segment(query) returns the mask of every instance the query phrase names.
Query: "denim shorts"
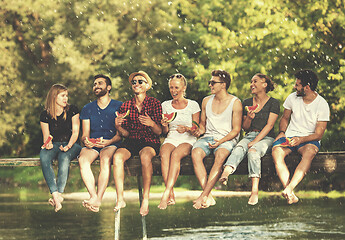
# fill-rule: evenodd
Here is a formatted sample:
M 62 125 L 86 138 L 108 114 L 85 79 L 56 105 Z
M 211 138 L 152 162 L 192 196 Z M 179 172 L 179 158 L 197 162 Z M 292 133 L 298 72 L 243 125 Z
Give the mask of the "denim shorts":
M 215 143 L 214 138 L 215 137 L 204 137 L 198 140 L 197 140 L 193 146 L 193 149 L 198 148 L 200 148 L 205 152 L 206 156 L 213 152 L 215 153 L 218 149 L 222 148 L 228 150 L 230 153 L 236 144 L 237 142 L 237 141 L 233 139 L 234 140 L 227 141 L 219 145 L 216 149 L 212 149 L 209 147 L 209 143 L 213 144 Z
M 300 145 L 291 147 L 290 146 L 286 147 L 288 148 L 292 151 L 296 151 L 300 148 L 308 144 L 310 144 L 315 145 L 320 151 L 320 142 L 318 141 L 310 141 L 302 143 Z M 280 138 L 274 142 L 273 141 L 273 145 L 272 148 L 286 141 L 286 138 L 284 137 L 282 137 Z

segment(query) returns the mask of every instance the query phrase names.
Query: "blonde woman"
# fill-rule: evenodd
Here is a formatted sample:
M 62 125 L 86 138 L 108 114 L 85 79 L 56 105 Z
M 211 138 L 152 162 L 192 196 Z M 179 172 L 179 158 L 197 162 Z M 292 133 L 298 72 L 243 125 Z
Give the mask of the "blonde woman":
M 167 123 L 166 119 L 162 119 L 163 133 L 168 134 L 163 144 L 160 151 L 162 175 L 166 186 L 166 188 L 163 194 L 158 208 L 162 209 L 166 209 L 168 205 L 172 205 L 175 204 L 175 198 L 173 190 L 173 187 L 178 177 L 180 169 L 180 162 L 182 158 L 190 154 L 192 147 L 196 140 L 196 137 L 191 134 L 192 121 L 199 123 L 200 111 L 200 107 L 196 101 L 187 99 L 185 97 L 185 93 L 187 86 L 186 78 L 181 74 L 175 74 L 169 77 L 169 89 L 173 99 L 162 103 L 162 107 L 163 113 L 171 113 L 176 112 L 177 114 L 175 119 L 171 122 Z
M 80 125 L 79 116 L 79 112 L 76 106 L 68 104 L 68 92 L 66 87 L 60 84 L 56 84 L 52 86 L 47 95 L 45 109 L 40 116 L 40 123 L 43 135 L 43 142 L 47 142 L 49 143 L 43 145 L 40 154 L 40 160 L 43 174 L 52 196 L 49 200 L 49 202 L 54 208 L 57 213 L 62 207 L 63 198 L 62 194 L 66 185 L 69 171 L 70 161 L 78 156 L 81 148 L 76 142 L 78 138 Z M 58 160 L 58 167 L 57 180 L 52 166 L 52 162 L 54 159 Z M 49 141 L 50 135 L 53 138 Z

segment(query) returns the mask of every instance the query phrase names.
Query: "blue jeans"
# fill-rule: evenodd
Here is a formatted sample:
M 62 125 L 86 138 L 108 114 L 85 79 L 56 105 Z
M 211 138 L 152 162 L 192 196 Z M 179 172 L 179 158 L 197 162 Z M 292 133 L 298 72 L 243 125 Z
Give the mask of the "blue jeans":
M 274 138 L 266 136 L 261 140 L 257 143 L 253 145 L 250 149 L 254 149 L 257 151 L 248 151 L 248 144 L 255 139 L 259 132 L 248 132 L 244 137 L 235 147 L 224 165 L 225 166 L 229 166 L 233 167 L 235 172 L 237 167 L 247 154 L 248 156 L 248 167 L 249 177 L 261 177 L 261 159 L 271 147 L 274 140 Z
M 63 193 L 67 182 L 69 171 L 70 161 L 76 158 L 79 154 L 81 150 L 81 146 L 76 143 L 66 152 L 61 151 L 59 148 L 61 145 L 66 146 L 69 142 L 53 142 L 53 148 L 48 150 L 43 148 L 40 152 L 40 159 L 42 171 L 47 184 L 49 188 L 51 193 L 58 191 L 58 192 Z M 58 168 L 57 181 L 56 179 L 54 171 L 52 164 L 53 160 L 58 160 Z

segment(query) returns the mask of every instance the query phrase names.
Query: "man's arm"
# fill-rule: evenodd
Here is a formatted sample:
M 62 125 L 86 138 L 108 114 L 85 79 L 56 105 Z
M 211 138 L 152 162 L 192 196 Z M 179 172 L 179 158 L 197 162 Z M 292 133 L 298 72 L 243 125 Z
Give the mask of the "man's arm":
M 291 110 L 285 109 L 279 123 L 279 133 L 276 138 L 275 140 L 276 140 L 282 137 L 285 137 L 285 132 L 287 129 L 290 119 L 292 112 Z
M 291 141 L 291 146 L 297 146 L 301 144 L 302 143 L 312 141 L 320 141 L 322 138 L 326 129 L 327 125 L 327 121 L 318 121 L 315 128 L 315 132 L 312 134 L 307 136 L 299 137 L 293 137 Z
M 206 105 L 209 100 L 210 97 L 208 96 L 209 97 L 205 97 L 202 102 L 202 105 L 200 117 L 199 128 L 191 132 L 192 135 L 198 137 L 203 134 L 205 133 L 206 129 Z
M 87 148 L 92 148 L 93 146 L 94 145 L 90 142 L 85 140 L 87 139 L 85 138 L 89 138 L 90 136 L 90 120 L 88 119 L 83 119 L 82 122 L 82 135 L 81 140 Z

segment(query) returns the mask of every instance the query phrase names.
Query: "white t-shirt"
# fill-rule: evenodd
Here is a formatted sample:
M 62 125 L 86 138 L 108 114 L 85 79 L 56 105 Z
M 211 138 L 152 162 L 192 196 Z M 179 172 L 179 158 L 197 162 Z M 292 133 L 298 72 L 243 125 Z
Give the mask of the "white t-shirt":
M 296 91 L 288 96 L 283 105 L 284 108 L 292 111 L 291 116 L 290 122 L 286 131 L 286 136 L 290 137 L 297 136 L 307 136 L 315 133 L 316 125 L 318 121 L 330 121 L 330 111 L 329 106 L 325 99 L 318 94 L 314 101 L 309 104 L 305 104 L 302 97 L 298 97 Z
M 196 113 L 201 111 L 199 105 L 196 101 L 187 99 L 188 101 L 187 106 L 183 109 L 175 109 L 172 105 L 172 100 L 164 101 L 162 104 L 162 110 L 164 114 L 169 113 L 175 112 L 177 113 L 176 117 L 173 121 L 169 123 L 169 130 L 168 135 L 166 139 L 171 139 L 180 141 L 181 143 L 185 142 L 194 141 L 197 139 L 193 136 L 187 132 L 183 133 L 182 134 L 177 132 L 177 129 L 178 125 L 184 125 L 182 126 L 192 127 L 192 115 Z

